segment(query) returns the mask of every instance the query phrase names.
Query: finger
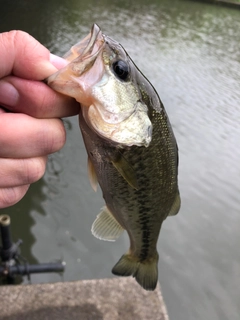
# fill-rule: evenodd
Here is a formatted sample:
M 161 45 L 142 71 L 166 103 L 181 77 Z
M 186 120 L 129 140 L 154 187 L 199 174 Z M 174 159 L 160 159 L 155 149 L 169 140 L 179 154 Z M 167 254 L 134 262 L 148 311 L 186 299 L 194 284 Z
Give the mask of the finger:
M 46 167 L 47 157 L 46 156 L 42 157 L 35 158 L 19 159 L 8 159 L 0 158 L 0 188 L 8 188 L 17 186 L 26 185 L 33 183 L 37 181 L 44 175 Z
M 78 114 L 80 106 L 74 99 L 64 96 L 56 92 L 42 82 L 38 81 L 34 81 L 23 79 L 18 78 L 13 76 L 8 76 L 1 80 L 0 81 L 0 104 L 5 106 L 9 110 L 13 112 L 19 112 L 24 113 L 37 118 L 60 118 L 64 117 L 71 116 Z
M 13 31 L 2 33 L 0 35 L 0 44 L 1 48 L 0 55 L 0 60 L 5 62 L 0 64 L 0 76 L 1 78 L 7 75 L 12 74 L 22 78 L 38 80 L 42 80 L 54 73 L 57 69 L 50 61 L 50 54 L 49 50 L 28 34 L 22 31 Z
M 67 65 L 70 62 L 56 55 L 50 53 L 50 62 L 58 69 L 60 69 Z
M 59 150 L 63 147 L 66 137 L 66 133 L 62 121 L 58 119 L 36 119 L 24 114 L 2 113 L 0 116 L 0 126 L 1 130 L 0 141 L 0 157 L 13 158 L 26 158 L 37 157 L 50 154 Z
M 26 193 L 29 187 L 29 185 L 25 185 L 21 186 L 8 188 L 0 188 L 0 209 L 2 209 L 13 205 L 20 201 Z
M 0 114 L 3 113 L 7 112 L 2 108 L 1 107 L 0 105 Z

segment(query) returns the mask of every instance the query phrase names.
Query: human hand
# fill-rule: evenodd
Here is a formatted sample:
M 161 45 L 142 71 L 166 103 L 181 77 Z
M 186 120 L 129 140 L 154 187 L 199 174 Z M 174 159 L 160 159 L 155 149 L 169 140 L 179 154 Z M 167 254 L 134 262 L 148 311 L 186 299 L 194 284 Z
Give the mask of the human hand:
M 57 151 L 62 148 L 65 142 L 65 130 L 62 122 L 59 118 L 79 114 L 79 105 L 74 100 L 57 93 L 41 81 L 55 72 L 66 64 L 64 60 L 56 56 L 50 54 L 48 50 L 36 40 L 25 32 L 19 31 L 12 31 L 0 34 L 0 104 L 3 108 L 0 107 L 0 208 L 8 207 L 16 203 L 24 196 L 28 189 L 30 184 L 40 179 L 44 174 L 46 167 L 47 155 Z

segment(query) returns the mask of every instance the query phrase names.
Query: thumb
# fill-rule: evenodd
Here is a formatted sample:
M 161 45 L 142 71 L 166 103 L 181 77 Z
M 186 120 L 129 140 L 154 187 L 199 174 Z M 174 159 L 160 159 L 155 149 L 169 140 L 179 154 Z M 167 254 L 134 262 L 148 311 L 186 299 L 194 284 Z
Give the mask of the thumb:
M 0 78 L 12 74 L 19 77 L 27 79 L 36 80 L 42 80 L 57 71 L 57 69 L 50 61 L 50 53 L 48 49 L 27 33 L 22 31 L 17 31 L 13 31 L 7 32 L 0 34 L 0 61 L 5 61 L 0 67 Z

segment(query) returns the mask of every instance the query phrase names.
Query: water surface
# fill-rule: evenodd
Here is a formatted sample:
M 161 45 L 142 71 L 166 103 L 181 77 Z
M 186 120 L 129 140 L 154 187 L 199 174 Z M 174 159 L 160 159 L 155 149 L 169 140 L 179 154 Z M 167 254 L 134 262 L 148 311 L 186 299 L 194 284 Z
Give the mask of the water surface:
M 179 183 L 183 206 L 179 214 L 166 220 L 163 226 L 158 246 L 160 255 L 159 266 L 159 276 L 163 294 L 171 319 L 184 320 L 189 319 L 238 320 L 240 312 L 240 212 L 240 150 L 239 146 L 240 130 L 240 97 L 239 88 L 240 66 L 240 26 L 239 11 L 190 1 L 126 1 L 76 1 L 7 1 L 0 0 L 1 10 L 0 32 L 19 28 L 30 33 L 56 54 L 62 55 L 75 43 L 88 33 L 93 22 L 98 23 L 106 34 L 121 42 L 139 67 L 156 88 L 167 110 L 178 142 L 180 156 Z M 67 262 L 64 280 L 91 279 L 111 276 L 111 268 L 128 247 L 128 239 L 126 234 L 113 244 L 95 239 L 90 232 L 91 225 L 103 204 L 100 190 L 95 195 L 90 186 L 86 171 L 86 153 L 79 130 L 77 116 L 65 121 L 67 132 L 67 143 L 60 152 L 50 157 L 47 171 L 43 179 L 31 187 L 26 197 L 19 204 L 0 212 L 10 214 L 12 218 L 12 232 L 15 239 L 23 238 L 22 254 L 31 262 L 47 262 L 62 258 Z M 44 275 L 32 276 L 32 282 L 62 281 L 61 275 Z

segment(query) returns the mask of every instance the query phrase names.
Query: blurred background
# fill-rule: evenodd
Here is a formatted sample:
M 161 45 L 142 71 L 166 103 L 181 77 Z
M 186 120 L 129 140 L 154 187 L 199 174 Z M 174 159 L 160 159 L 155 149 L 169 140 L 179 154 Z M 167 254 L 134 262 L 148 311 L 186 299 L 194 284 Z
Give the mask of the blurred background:
M 120 0 L 47 0 L 18 0 L 6 1 L 0 0 L 1 15 L 0 32 L 16 29 L 25 30 L 36 38 L 54 54 L 63 55 L 70 47 L 88 34 L 93 23 L 97 23 L 105 33 L 121 43 L 137 65 L 156 88 L 166 108 L 178 142 L 180 155 L 179 182 L 182 204 L 179 214 L 164 221 L 158 245 L 159 259 L 159 278 L 170 319 L 180 320 L 225 319 L 238 320 L 240 312 L 240 196 L 240 94 L 239 90 L 240 70 L 240 27 L 239 10 L 226 8 L 193 1 L 167 0 L 130 1 Z M 87 158 L 76 116 L 64 120 L 67 133 L 67 143 L 61 151 L 50 156 L 46 175 L 37 183 L 33 184 L 25 197 L 15 206 L 0 211 L 12 217 L 12 234 L 15 241 L 19 238 L 23 239 L 22 254 L 30 263 L 51 262 L 62 259 L 66 262 L 66 270 L 63 276 L 56 274 L 35 275 L 31 277 L 33 283 L 112 277 L 111 268 L 128 247 L 129 241 L 126 233 L 113 244 L 93 238 L 90 230 L 92 223 L 104 203 L 100 191 L 96 193 L 91 189 L 87 175 Z

